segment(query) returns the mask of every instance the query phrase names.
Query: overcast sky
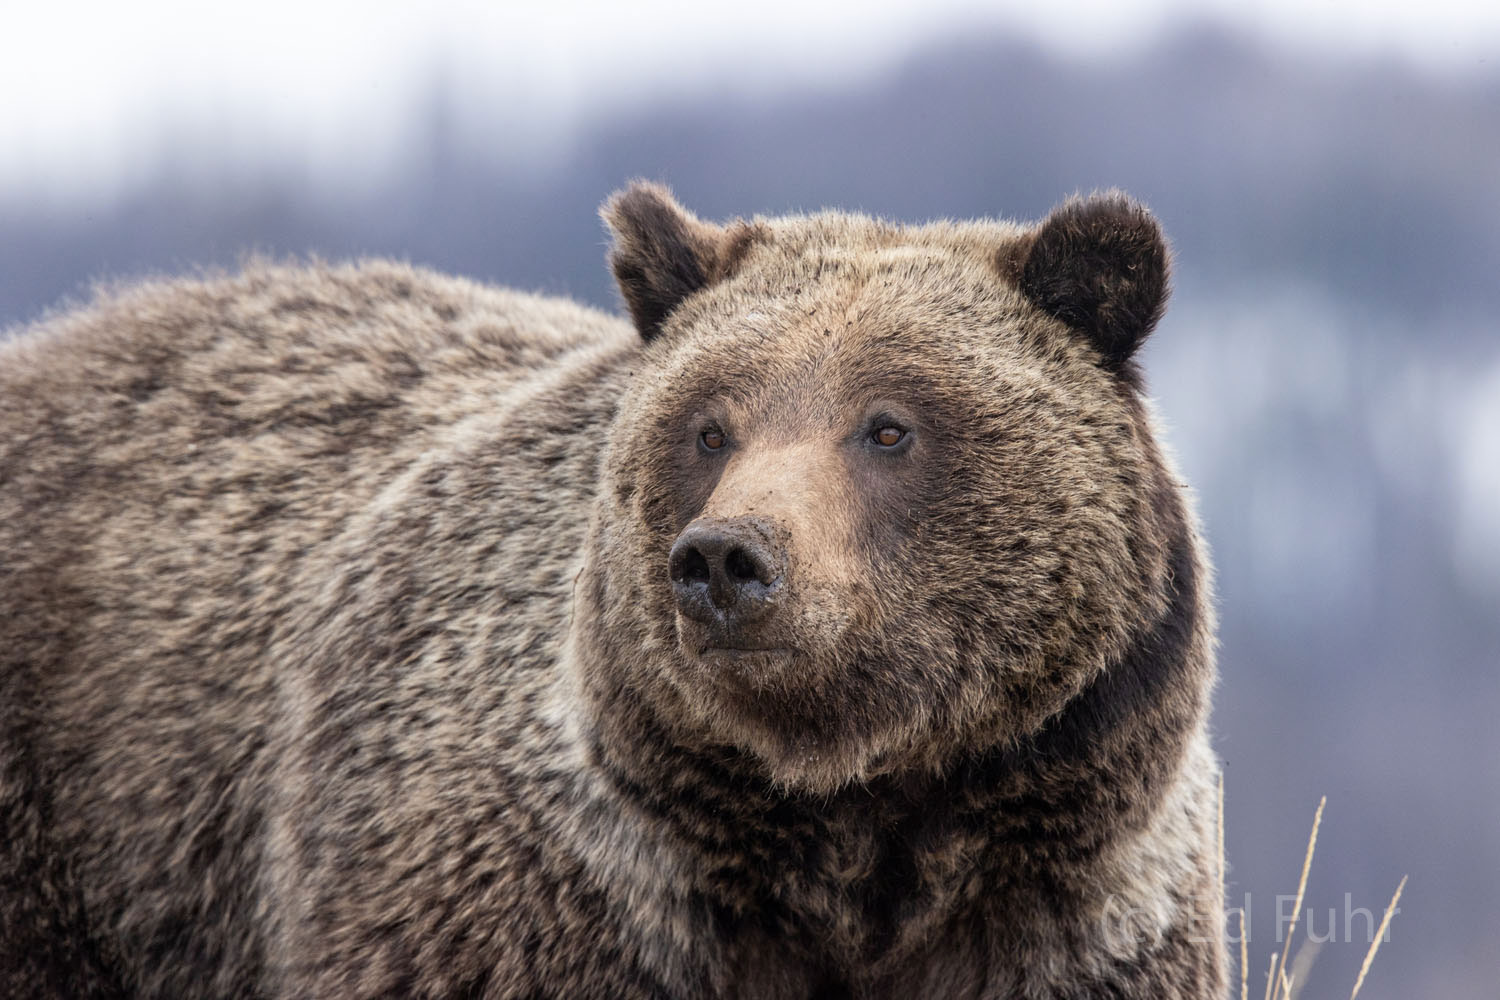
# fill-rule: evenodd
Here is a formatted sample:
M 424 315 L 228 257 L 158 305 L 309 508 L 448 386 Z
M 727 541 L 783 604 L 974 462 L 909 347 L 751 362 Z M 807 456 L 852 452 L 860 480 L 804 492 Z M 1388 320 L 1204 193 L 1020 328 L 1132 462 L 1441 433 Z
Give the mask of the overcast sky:
M 1495 73 L 1500 51 L 1500 3 L 1453 0 L 1146 0 L 1130 4 L 1097 0 L 1054 0 L 1008 4 L 970 0 L 925 0 L 921 5 L 883 0 L 834 5 L 798 0 L 763 0 L 754 6 L 638 0 L 605 3 L 432 0 L 425 2 L 270 0 L 233 4 L 186 0 L 7 3 L 0 43 L 0 188 L 62 185 L 148 169 L 166 138 L 208 129 L 220 143 L 273 143 L 295 150 L 315 169 L 354 155 L 378 158 L 405 137 L 400 129 L 433 80 L 444 77 L 474 90 L 500 114 L 557 136 L 582 115 L 685 88 L 730 87 L 753 91 L 807 83 L 833 83 L 880 70 L 922 43 L 979 30 L 1009 29 L 1081 58 L 1095 58 L 1143 44 L 1188 17 L 1214 18 L 1264 37 L 1356 57 L 1395 56 L 1444 74 Z

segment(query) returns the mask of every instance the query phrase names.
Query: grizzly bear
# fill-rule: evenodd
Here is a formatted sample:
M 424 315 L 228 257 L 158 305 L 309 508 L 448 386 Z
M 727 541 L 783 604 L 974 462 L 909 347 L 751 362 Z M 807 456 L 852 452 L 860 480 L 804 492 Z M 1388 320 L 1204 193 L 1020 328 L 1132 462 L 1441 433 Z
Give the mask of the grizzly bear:
M 605 204 L 613 267 L 633 324 L 580 306 L 374 261 L 348 267 L 250 265 L 239 276 L 144 284 L 46 319 L 0 347 L 0 989 L 6 997 L 963 998 L 1201 998 L 1224 992 L 1213 758 L 1205 724 L 1214 666 L 1209 575 L 1181 483 L 1158 444 L 1135 355 L 1167 298 L 1168 249 L 1152 216 L 1117 192 L 1067 201 L 1037 226 L 988 221 L 906 227 L 843 213 L 707 224 L 657 186 L 637 183 Z

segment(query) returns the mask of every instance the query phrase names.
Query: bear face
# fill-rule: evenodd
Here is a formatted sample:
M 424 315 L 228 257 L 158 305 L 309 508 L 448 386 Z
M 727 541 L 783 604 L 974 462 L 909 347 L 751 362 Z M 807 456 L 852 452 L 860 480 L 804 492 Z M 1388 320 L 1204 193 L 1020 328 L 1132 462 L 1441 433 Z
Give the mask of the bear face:
M 856 216 L 828 215 L 710 226 L 687 213 L 661 188 L 637 184 L 604 208 L 616 240 L 612 264 L 646 345 L 608 439 L 587 575 L 605 633 L 589 663 L 597 687 L 629 692 L 669 726 L 677 743 L 747 750 L 779 785 L 822 793 L 882 774 L 945 769 L 959 755 L 1026 738 L 1106 668 L 1166 606 L 1169 534 L 1182 516 L 1151 433 L 1131 356 L 1162 312 L 1168 254 L 1154 219 L 1120 195 L 1069 202 L 1034 230 L 996 222 L 900 228 Z

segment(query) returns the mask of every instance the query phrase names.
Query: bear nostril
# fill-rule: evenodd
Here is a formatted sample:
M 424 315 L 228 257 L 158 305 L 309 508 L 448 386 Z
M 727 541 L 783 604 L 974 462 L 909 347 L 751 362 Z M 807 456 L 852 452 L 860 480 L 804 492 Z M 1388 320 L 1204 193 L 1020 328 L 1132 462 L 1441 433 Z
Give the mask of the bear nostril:
M 709 582 L 711 575 L 711 571 L 706 557 L 695 548 L 689 550 L 680 561 L 678 578 L 683 582 Z
M 728 575 L 733 579 L 744 582 L 759 579 L 758 564 L 743 548 L 736 547 L 728 554 L 725 561 L 725 569 Z

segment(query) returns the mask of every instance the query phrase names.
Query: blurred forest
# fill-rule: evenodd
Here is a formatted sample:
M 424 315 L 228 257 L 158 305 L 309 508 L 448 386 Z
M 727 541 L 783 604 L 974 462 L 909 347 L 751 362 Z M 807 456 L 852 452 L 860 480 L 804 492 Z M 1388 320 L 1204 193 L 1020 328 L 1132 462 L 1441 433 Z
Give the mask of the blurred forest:
M 401 161 L 351 179 L 310 174 L 280 147 L 204 130 L 163 129 L 156 170 L 106 198 L 46 199 L 22 186 L 0 189 L 0 328 L 88 295 L 90 282 L 232 264 L 248 251 L 336 258 L 375 254 L 617 308 L 595 206 L 631 176 L 663 179 L 698 213 L 715 218 L 836 206 L 903 220 L 994 215 L 1036 219 L 1070 192 L 1120 186 L 1151 204 L 1176 244 L 1175 300 L 1145 356 L 1151 389 L 1199 506 L 1217 564 L 1222 646 L 1215 726 L 1226 769 L 1231 904 L 1250 899 L 1252 984 L 1277 942 L 1278 895 L 1294 893 L 1308 825 L 1320 794 L 1330 799 L 1308 893 L 1313 935 L 1328 937 L 1305 996 L 1346 996 L 1370 935 L 1359 907 L 1378 915 L 1402 873 L 1412 879 L 1362 997 L 1494 997 L 1500 921 L 1500 337 L 1500 76 L 1431 77 L 1398 63 L 1275 49 L 1202 26 L 1109 61 L 1071 59 L 998 35 L 937 44 L 854 84 L 754 95 L 708 82 L 593 119 L 561 141 L 538 145 L 491 124 L 460 76 L 435 73 Z

